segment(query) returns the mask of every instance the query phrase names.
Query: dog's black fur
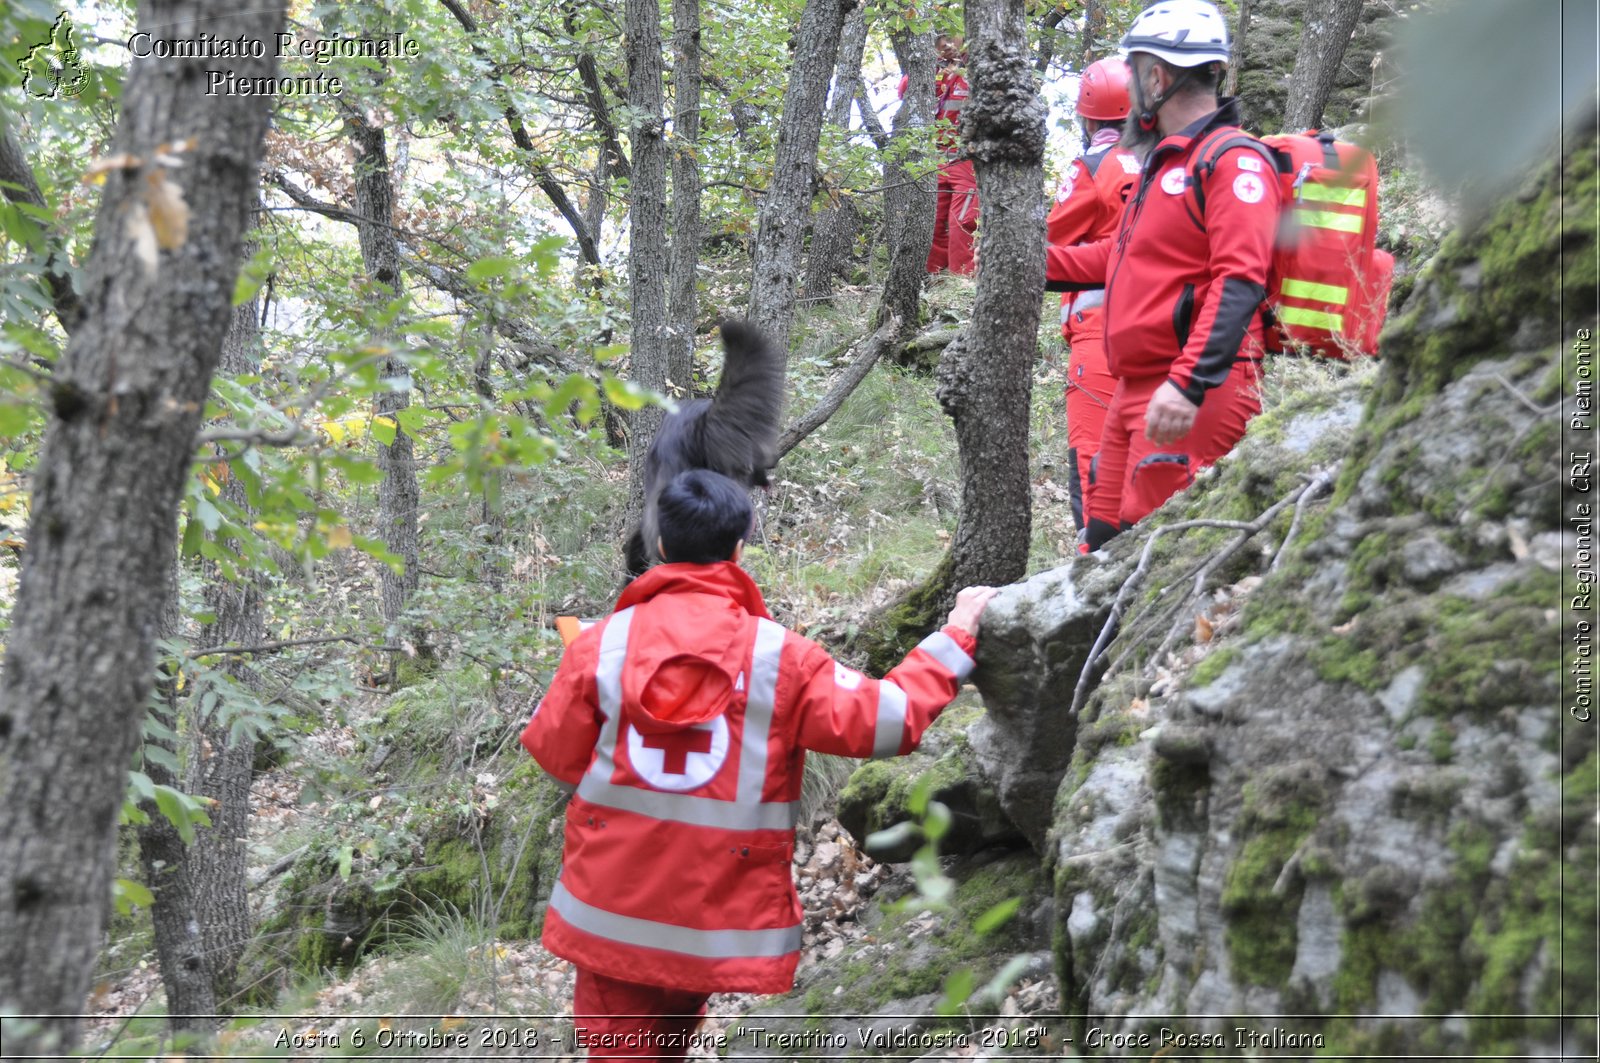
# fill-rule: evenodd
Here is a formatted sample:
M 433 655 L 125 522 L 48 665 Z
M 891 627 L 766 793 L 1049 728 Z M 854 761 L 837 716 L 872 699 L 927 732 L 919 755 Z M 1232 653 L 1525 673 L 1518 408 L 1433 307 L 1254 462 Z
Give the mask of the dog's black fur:
M 785 373 L 784 358 L 755 327 L 745 321 L 729 320 L 720 324 L 725 360 L 714 396 L 687 401 L 664 419 L 645 458 L 643 515 L 639 527 L 631 534 L 623 551 L 630 580 L 659 561 L 656 505 L 661 488 L 680 473 L 693 468 L 710 469 L 749 487 L 768 487 L 768 473 L 776 463 Z

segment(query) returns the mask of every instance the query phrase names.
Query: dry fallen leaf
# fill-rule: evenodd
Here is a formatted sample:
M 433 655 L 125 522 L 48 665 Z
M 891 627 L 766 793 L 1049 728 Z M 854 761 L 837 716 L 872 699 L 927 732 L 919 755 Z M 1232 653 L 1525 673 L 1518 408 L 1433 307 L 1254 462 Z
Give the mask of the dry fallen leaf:
M 112 170 L 137 168 L 143 163 L 139 157 L 126 153 L 120 153 L 115 155 L 103 157 L 93 161 L 80 179 L 84 184 L 103 184 L 107 173 Z
M 1214 626 L 1204 613 L 1195 615 L 1195 635 L 1196 641 L 1203 643 L 1209 642 L 1212 638 L 1214 633 Z

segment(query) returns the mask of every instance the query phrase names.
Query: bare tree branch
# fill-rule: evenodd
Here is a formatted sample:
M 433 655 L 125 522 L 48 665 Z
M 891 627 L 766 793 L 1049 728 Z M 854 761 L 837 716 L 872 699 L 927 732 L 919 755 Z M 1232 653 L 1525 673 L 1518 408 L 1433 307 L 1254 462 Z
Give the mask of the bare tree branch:
M 791 424 L 779 440 L 778 455 L 780 459 L 831 417 L 861 382 L 891 344 L 900 323 L 898 319 L 891 316 L 879 327 L 859 353 L 846 367 L 824 397 L 810 410 Z
M 24 223 L 33 229 L 39 242 L 48 255 L 41 278 L 49 293 L 56 316 L 64 331 L 71 334 L 83 320 L 85 310 L 69 276 L 64 269 L 68 259 L 56 240 L 31 216 L 23 212 Z M 0 191 L 14 203 L 42 210 L 49 209 L 23 151 L 6 125 L 4 112 L 0 110 Z

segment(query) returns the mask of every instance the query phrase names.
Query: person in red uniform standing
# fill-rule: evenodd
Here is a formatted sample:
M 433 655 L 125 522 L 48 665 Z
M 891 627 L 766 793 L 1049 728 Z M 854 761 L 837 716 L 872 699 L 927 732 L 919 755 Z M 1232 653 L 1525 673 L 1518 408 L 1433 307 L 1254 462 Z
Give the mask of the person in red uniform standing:
M 971 274 L 975 271 L 974 236 L 978 221 L 978 192 L 974 166 L 972 160 L 958 158 L 960 143 L 959 128 L 961 113 L 970 94 L 970 87 L 964 72 L 965 54 L 964 41 L 960 36 L 940 34 L 936 41 L 938 69 L 935 84 L 936 100 L 936 144 L 942 158 L 937 177 L 937 201 L 933 242 L 927 263 L 927 272 L 931 274 L 947 270 L 959 274 Z M 904 96 L 906 80 L 903 76 L 900 91 Z
M 520 740 L 542 767 L 575 793 L 566 810 L 564 862 L 545 917 L 543 944 L 578 967 L 573 1013 L 590 1059 L 684 1058 L 710 992 L 782 993 L 791 988 L 801 945 L 802 912 L 790 872 L 806 750 L 867 759 L 911 753 L 974 666 L 975 634 L 993 588 L 962 590 L 946 625 L 923 641 L 881 681 L 836 663 L 821 647 L 770 620 L 758 588 L 738 565 L 752 513 L 745 489 L 717 473 L 690 469 L 667 485 L 659 499 L 660 553 L 668 560 L 628 585 L 611 615 L 574 639 Z
M 1090 65 L 1081 75 L 1076 109 L 1088 140 L 1085 153 L 1071 164 L 1047 220 L 1047 239 L 1060 248 L 1112 237 L 1124 205 L 1140 173 L 1141 165 L 1135 153 L 1117 146 L 1121 123 L 1130 111 L 1129 70 L 1123 58 L 1113 56 Z M 1116 382 L 1106 362 L 1103 339 L 1104 288 L 1064 293 L 1061 302 L 1061 330 L 1068 347 L 1066 405 L 1071 472 L 1069 484 L 1074 520 L 1080 536 L 1080 550 L 1087 550 L 1084 498 Z
M 1120 45 L 1129 62 L 1135 119 L 1129 128 L 1156 140 L 1114 238 L 1071 248 L 1047 248 L 1047 287 L 1057 291 L 1106 287 L 1104 334 L 1108 365 L 1118 381 L 1107 417 L 1088 503 L 1087 540 L 1092 550 L 1144 517 L 1233 447 L 1260 408 L 1259 381 L 1263 326 L 1261 313 L 1279 213 L 1278 182 L 1267 148 L 1242 133 L 1238 103 L 1218 96 L 1218 84 L 1230 54 L 1226 21 L 1207 0 L 1162 0 L 1139 15 Z

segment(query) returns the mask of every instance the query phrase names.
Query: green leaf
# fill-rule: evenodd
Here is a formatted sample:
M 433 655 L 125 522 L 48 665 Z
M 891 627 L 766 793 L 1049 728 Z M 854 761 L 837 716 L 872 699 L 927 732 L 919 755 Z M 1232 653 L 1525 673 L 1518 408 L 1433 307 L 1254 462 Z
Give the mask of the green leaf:
M 185 522 L 184 530 L 182 538 L 181 551 L 183 557 L 193 557 L 199 554 L 204 541 L 204 530 L 199 520 L 191 518 Z
M 903 821 L 885 829 L 870 833 L 863 844 L 869 852 L 892 850 L 920 836 L 919 827 L 913 822 Z
M 602 378 L 602 383 L 607 400 L 617 407 L 626 410 L 636 410 L 651 404 L 665 405 L 663 397 L 630 381 L 624 380 L 606 373 Z
M 156 786 L 155 791 L 155 805 L 178 831 L 178 837 L 184 840 L 184 845 L 194 845 L 195 835 L 195 824 L 202 826 L 211 826 L 211 818 L 201 811 L 199 801 L 168 786 Z
M 976 977 L 970 969 L 962 968 L 951 973 L 946 979 L 944 986 L 944 998 L 936 1007 L 937 1014 L 950 1015 L 959 1013 L 972 995 L 976 982 Z
M 150 744 L 144 747 L 144 760 L 164 768 L 175 777 L 182 773 L 182 767 L 174 753 L 170 749 L 157 745 Z M 146 799 L 153 797 L 153 793 L 141 795 Z
M 141 883 L 126 878 L 116 878 L 113 884 L 113 898 L 117 911 L 123 915 L 129 915 L 135 906 L 148 907 L 153 905 L 154 897 L 151 891 Z
M 1010 988 L 1022 975 L 1031 961 L 1027 955 L 1019 955 L 1011 958 L 980 991 L 980 999 L 985 1007 L 992 1007 L 997 1010 Z
M 354 850 L 352 846 L 347 845 L 340 847 L 338 870 L 341 880 L 348 880 L 351 874 L 353 862 Z
M 1021 898 L 1014 897 L 996 904 L 978 917 L 974 923 L 974 931 L 980 935 L 986 935 L 1007 923 L 1020 908 Z
M 925 833 L 931 842 L 936 842 L 948 833 L 953 821 L 953 816 L 949 808 L 941 802 L 930 800 L 927 804 L 926 815 L 922 825 Z
M 149 800 L 154 798 L 155 794 L 154 784 L 144 772 L 136 771 L 129 771 L 129 787 L 138 800 Z
M 491 279 L 504 276 L 517 266 L 517 261 L 507 256 L 495 256 L 484 257 L 474 262 L 465 272 L 466 279 L 475 284 Z
M 34 406 L 23 403 L 0 402 L 0 437 L 14 439 L 23 435 L 36 418 Z

